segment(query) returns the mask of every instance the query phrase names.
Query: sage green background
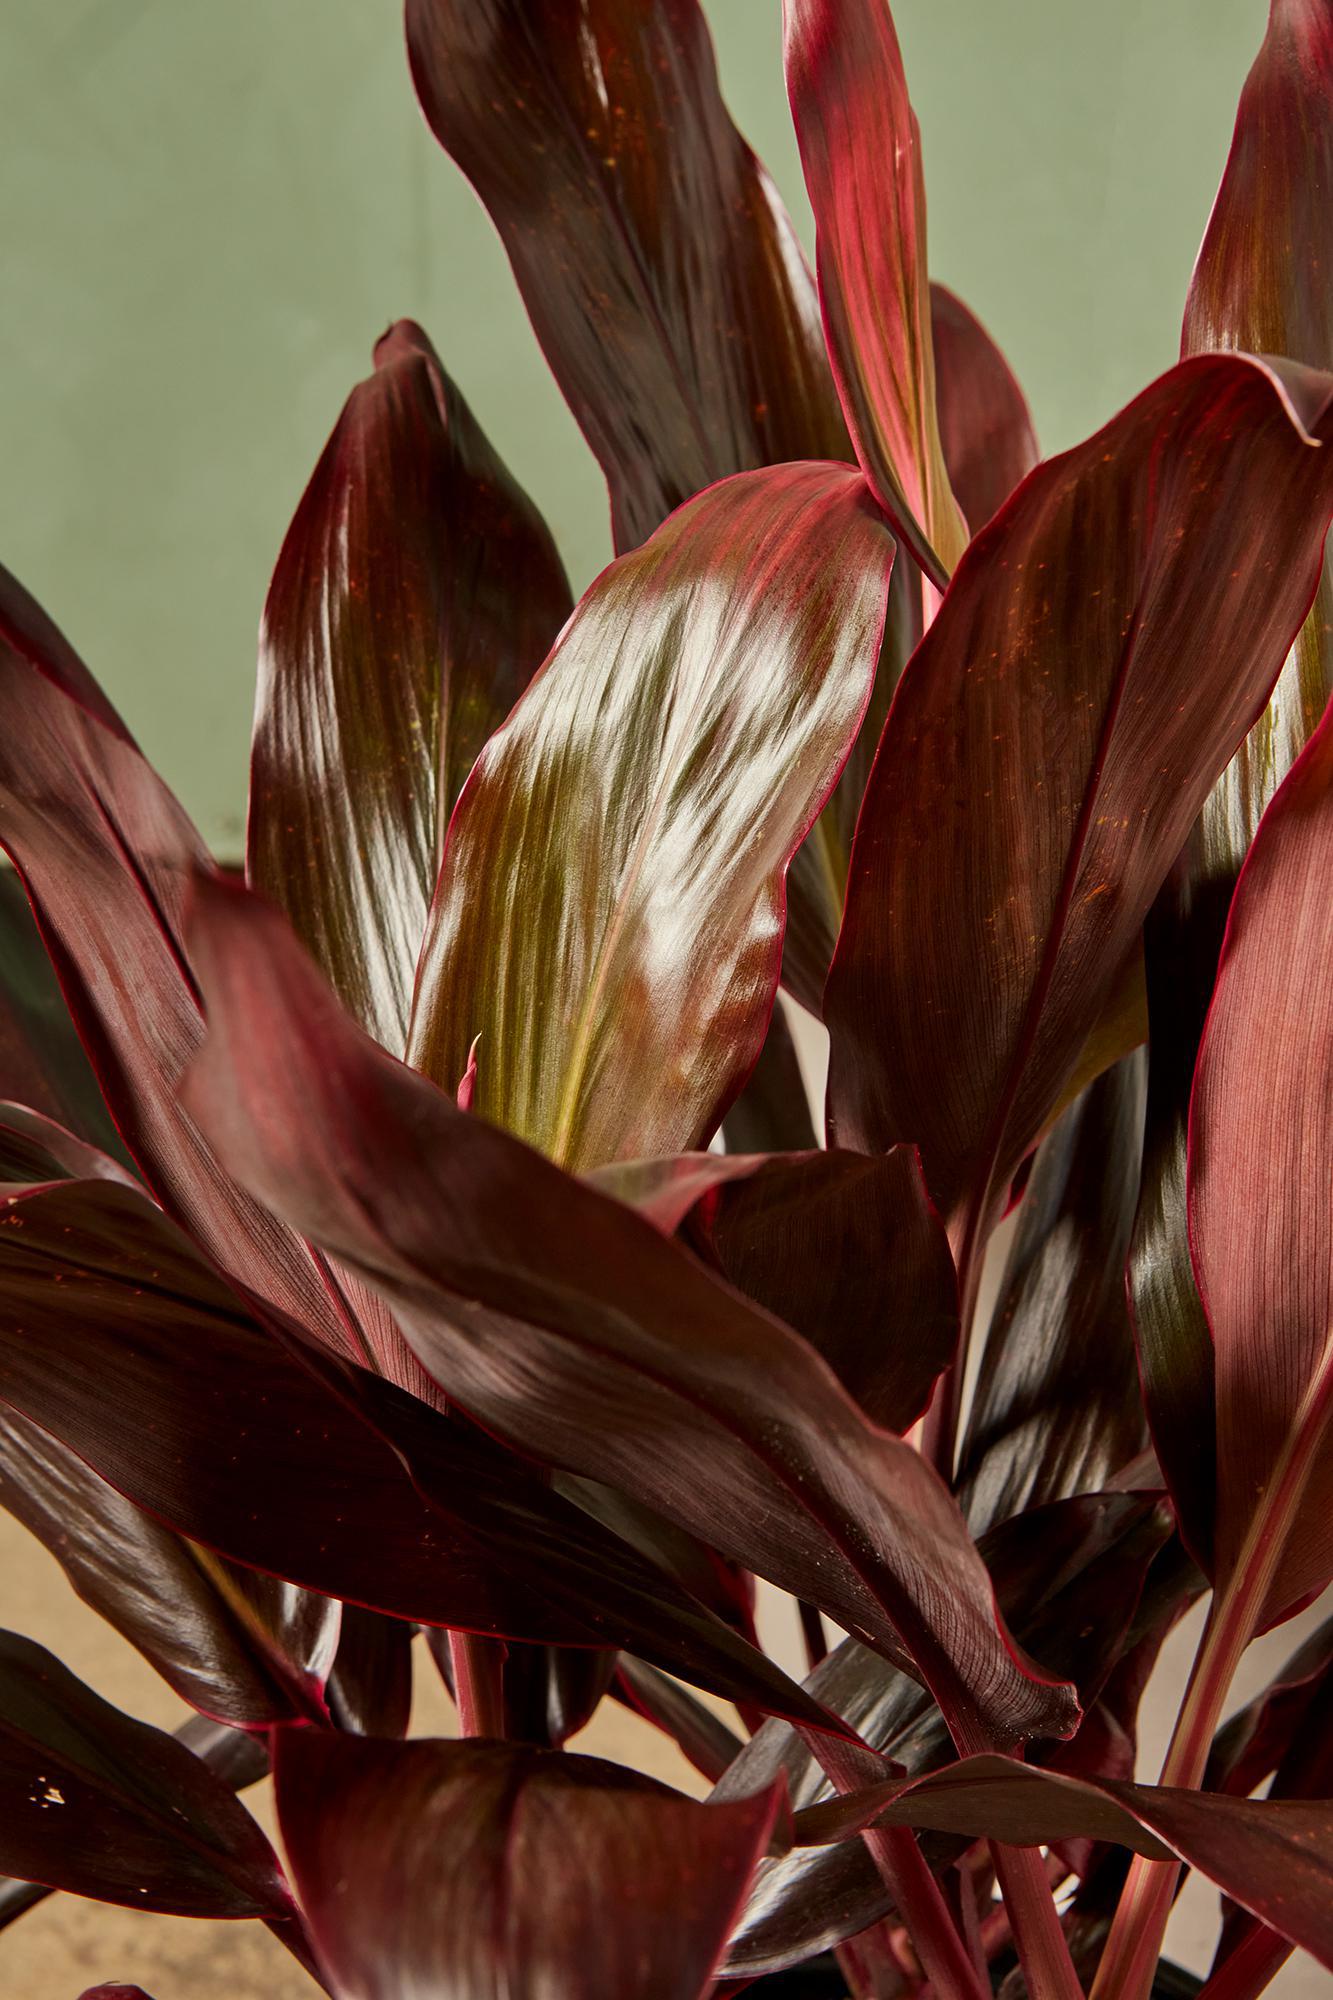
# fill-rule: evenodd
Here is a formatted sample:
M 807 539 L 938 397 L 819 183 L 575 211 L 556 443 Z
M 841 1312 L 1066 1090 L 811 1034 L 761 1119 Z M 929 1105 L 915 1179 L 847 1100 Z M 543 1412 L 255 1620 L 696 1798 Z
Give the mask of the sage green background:
M 256 623 L 274 552 L 320 446 L 383 324 L 402 313 L 421 318 L 500 449 L 548 514 L 580 587 L 607 557 L 606 512 L 600 479 L 549 379 L 485 217 L 416 114 L 391 0 L 0 0 L 3 281 L 0 328 L 0 554 L 64 626 L 212 840 L 232 852 L 240 841 Z M 1028 390 L 1046 449 L 1062 447 L 1095 426 L 1174 357 L 1182 295 L 1225 152 L 1239 86 L 1264 29 L 1261 0 L 898 0 L 896 13 L 925 143 L 933 273 L 961 291 L 1001 339 Z M 738 121 L 767 161 L 809 236 L 780 77 L 780 0 L 709 0 L 725 88 Z

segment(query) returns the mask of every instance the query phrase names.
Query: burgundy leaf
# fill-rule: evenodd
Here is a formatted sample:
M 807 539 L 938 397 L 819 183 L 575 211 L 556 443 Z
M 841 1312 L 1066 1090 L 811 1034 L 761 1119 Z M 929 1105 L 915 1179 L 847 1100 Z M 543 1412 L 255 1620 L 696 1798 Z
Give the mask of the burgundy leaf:
M 1165 1526 L 1151 1497 L 1106 1494 L 1075 1498 L 1018 1517 L 987 1534 L 981 1544 L 1005 1618 L 1027 1646 L 1071 1676 L 1090 1701 L 1105 1683 L 1110 1665 L 1136 1637 L 1137 1608 Z M 798 1963 L 820 1948 L 836 1945 L 892 1913 L 892 1902 L 869 1855 L 855 1842 L 800 1849 L 761 1862 L 747 1906 L 728 1949 L 728 1970 L 752 1977 Z M 846 1720 L 878 1752 L 914 1774 L 948 1762 L 951 1745 L 940 1713 L 920 1686 L 853 1641 L 845 1641 L 831 1652 L 808 1679 L 806 1687 Z M 805 1807 L 830 1794 L 826 1777 L 802 1738 L 787 1725 L 768 1721 L 742 1750 L 717 1788 L 717 1798 L 745 1796 L 783 1775 L 795 1806 Z M 959 1845 L 928 1841 L 935 1861 L 953 1859 Z
M 0 1503 L 53 1553 L 78 1594 L 146 1657 L 181 1697 L 212 1717 L 247 1726 L 323 1715 L 323 1690 L 339 1635 L 338 1607 L 327 1599 L 233 1564 L 189 1543 L 125 1498 L 67 1446 L 13 1409 L 0 1404 Z M 5 1243 L 0 1293 L 9 1311 L 19 1302 L 11 1239 Z
M 808 1097 L 786 1011 L 780 1001 L 774 1006 L 758 1061 L 739 1097 L 729 1110 L 723 1125 L 723 1137 L 728 1153 L 741 1155 L 812 1150 L 818 1145 Z M 790 902 L 783 960 L 795 915 L 794 875 L 805 847 L 794 858 L 788 879 Z
M 463 1420 L 447 1418 L 376 1377 L 355 1373 L 312 1351 L 303 1363 L 259 1325 L 143 1196 L 103 1182 L 62 1184 L 9 1201 L 0 1266 L 0 1400 L 50 1432 L 135 1503 L 199 1544 L 315 1590 L 421 1622 L 593 1647 L 628 1645 L 670 1670 L 819 1726 L 826 1719 L 783 1675 L 652 1566 Z
M 174 1739 L 119 1712 L 79 1681 L 45 1650 L 9 1632 L 0 1636 L 0 1867 L 23 1879 L 129 1907 L 181 1915 L 220 1918 L 291 1915 L 291 1901 L 275 1858 L 260 1830 L 219 1777 Z
M 722 1180 L 700 1198 L 687 1225 L 686 1237 L 738 1290 L 807 1337 L 870 1419 L 890 1430 L 904 1433 L 926 1408 L 936 1380 L 954 1357 L 958 1336 L 956 1280 L 947 1240 L 925 1194 L 916 1157 L 908 1147 L 875 1157 L 835 1151 L 774 1157 L 743 1178 Z
M 707 25 L 693 0 L 408 0 L 407 37 L 415 87 L 432 131 L 474 184 L 501 236 L 546 358 L 609 481 L 616 549 L 637 546 L 682 501 L 728 474 L 789 460 L 849 456 L 819 328 L 814 290 L 794 232 L 764 170 L 736 132 L 721 100 Z
M 32 917 L 19 875 L 10 867 L 0 866 L 0 1069 L 0 1098 L 29 1106 L 104 1151 L 128 1163 Z
M 964 1739 L 1059 1733 L 1075 1720 L 1069 1690 L 1043 1681 L 1014 1655 L 996 1617 L 986 1576 L 950 1496 L 914 1450 L 869 1424 L 807 1344 L 724 1286 L 627 1208 L 584 1186 L 382 1053 L 344 1014 L 277 914 L 224 882 L 202 879 L 191 936 L 207 997 L 211 1037 L 188 1082 L 188 1103 L 236 1172 L 392 1298 L 410 1338 L 450 1399 L 533 1455 L 624 1489 L 753 1570 L 812 1600 L 895 1657 L 905 1643 Z
M 1326 458 L 1301 425 L 1324 409 L 1328 380 L 1232 356 L 1187 362 L 1159 380 L 1088 443 L 1037 468 L 970 546 L 938 615 L 900 682 L 858 827 L 846 916 L 825 999 L 832 1034 L 831 1115 L 838 1142 L 872 1152 L 902 1140 L 920 1146 L 928 1187 L 947 1219 L 970 1287 L 976 1280 L 976 1255 L 1018 1166 L 1077 1080 L 1082 1050 L 1132 962 L 1145 913 L 1212 783 L 1264 702 L 1312 596 L 1333 494 Z
M 82 1139 L 58 1123 L 23 1104 L 0 1101 L 0 1182 L 14 1185 L 64 1178 L 102 1178 L 133 1186 L 139 1185 L 131 1172 L 121 1161 Z
M 703 1805 L 612 1763 L 488 1742 L 385 1744 L 306 1732 L 284 1732 L 276 1759 L 276 1793 L 283 1838 L 321 1961 L 338 2000 L 397 2000 L 409 1991 L 451 2000 L 509 2000 L 516 1995 L 559 1994 L 561 2000 L 700 2000 L 756 1860 L 770 1841 L 780 1794 L 770 1793 L 727 1807 Z
M 412 1699 L 412 1624 L 354 1605 L 343 1606 L 337 1653 L 328 1687 L 328 1708 L 337 1725 L 354 1733 L 386 1737 L 404 1737 L 408 1731 Z
M 109 1983 L 86 1989 L 79 2000 L 152 2000 L 141 1987 L 119 1983 Z
M 779 980 L 786 866 L 832 787 L 869 698 L 894 548 L 861 480 L 848 467 L 788 466 L 727 481 L 682 508 L 643 548 L 615 563 L 585 597 L 541 673 L 477 765 L 454 814 L 421 967 L 409 1051 L 412 1062 L 452 1094 L 480 1037 L 473 1109 L 578 1171 L 616 1159 L 684 1151 L 706 1141 L 758 1058 Z
M 1026 1191 L 973 1392 L 958 1474 L 960 1497 L 975 1533 L 1030 1506 L 1097 1489 L 1131 1461 L 1145 1442 L 1134 1343 L 1125 1303 L 1124 1268 L 1139 1187 L 1145 1069 L 1136 1053 L 1098 1079 L 1058 1123 L 1040 1150 Z
M 307 1249 L 228 1178 L 176 1101 L 176 1082 L 203 1034 L 197 995 L 180 936 L 181 902 L 190 872 L 207 861 L 197 833 L 91 687 L 84 668 L 75 677 L 63 639 L 38 653 L 15 640 L 13 598 L 0 591 L 0 710 L 9 720 L 0 734 L 0 841 L 22 875 L 70 1008 L 125 1142 L 155 1191 L 211 1257 L 344 1352 L 358 1352 L 348 1318 Z
M 1327 1620 L 1308 1637 L 1264 1690 L 1231 1717 L 1214 1739 L 1203 1781 L 1203 1790 L 1222 1790 L 1246 1797 L 1283 1763 L 1296 1738 L 1310 1736 L 1309 1723 L 1326 1707 L 1333 1692 L 1333 1619 Z M 1310 1762 L 1308 1751 L 1302 1750 L 1302 1765 Z
M 885 720 L 904 667 L 922 636 L 923 607 L 921 575 L 909 561 L 894 564 L 873 691 L 855 741 L 828 802 L 792 861 L 788 876 L 788 918 L 783 944 L 782 979 L 786 991 L 813 1015 L 822 1015 L 824 988 L 842 920 L 854 832 Z M 793 1140 L 781 1147 L 767 1146 L 763 1150 L 800 1150 L 800 1142 Z
M 689 1761 L 713 1784 L 719 1779 L 744 1746 L 723 1719 L 677 1682 L 626 1654 L 619 1663 L 617 1693 L 624 1702 L 672 1738 Z
M 940 284 L 930 285 L 932 341 L 941 442 L 951 487 L 973 533 L 981 529 L 1038 461 L 1039 452 L 1027 401 L 1005 358 L 979 320 L 959 298 Z
M 919 129 L 909 99 L 888 0 L 785 0 L 787 85 L 816 223 L 819 288 L 830 357 L 856 454 L 879 501 L 927 575 L 942 588 L 967 542 L 967 530 L 950 487 L 938 428 Z
M 419 326 L 401 320 L 377 343 L 374 374 L 354 390 L 312 476 L 278 560 L 264 612 L 247 844 L 249 879 L 282 907 L 352 1013 L 395 1053 L 405 1044 L 415 969 L 448 819 L 468 771 L 548 650 L 573 603 L 559 558 L 543 521 L 495 454 Z
M 902 1824 L 998 1838 L 1010 1844 L 1034 1845 L 1085 1837 L 1111 1841 L 1155 1859 L 1178 1855 L 1326 1966 L 1333 1967 L 1333 1801 L 1253 1801 L 1108 1780 L 1096 1781 L 1036 1770 L 999 1755 L 967 1758 L 936 1774 L 807 1809 L 795 1821 L 797 1839 L 846 1839 L 869 1823 Z
M 1333 1457 L 1328 1448 L 1333 1404 L 1333 1236 L 1324 1204 L 1310 1196 L 1333 1176 L 1333 997 L 1327 977 L 1329 896 L 1333 893 L 1333 721 L 1324 721 L 1265 813 L 1237 885 L 1191 1101 L 1188 1198 L 1191 1248 L 1216 1356 L 1217 1480 L 1213 1577 L 1221 1600 L 1245 1604 L 1251 1631 L 1276 1621 L 1333 1578 Z
M 1202 1561 L 1210 1558 L 1214 1480 L 1213 1350 L 1189 1261 L 1185 1188 L 1186 1123 L 1193 1072 L 1234 883 L 1262 814 L 1324 712 L 1333 684 L 1333 577 L 1325 563 L 1315 601 L 1262 716 L 1214 788 L 1160 899 L 1146 936 L 1153 1053 L 1143 1194 L 1130 1267 L 1145 1394 L 1155 1441 L 1191 1544 Z M 1309 367 L 1333 369 L 1333 209 L 1333 22 L 1325 5 L 1273 0 L 1264 43 L 1242 92 L 1230 153 L 1190 286 L 1182 336 L 1183 353 L 1222 349 L 1287 355 Z

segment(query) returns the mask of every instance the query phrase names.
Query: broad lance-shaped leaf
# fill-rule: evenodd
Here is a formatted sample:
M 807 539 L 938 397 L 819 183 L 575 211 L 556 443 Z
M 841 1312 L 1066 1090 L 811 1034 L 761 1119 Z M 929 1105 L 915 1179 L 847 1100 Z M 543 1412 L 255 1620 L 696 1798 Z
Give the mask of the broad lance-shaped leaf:
M 922 635 L 922 577 L 912 563 L 895 564 L 873 693 L 855 742 L 827 805 L 793 861 L 788 878 L 789 908 L 783 955 L 783 985 L 809 1012 L 821 1014 L 823 990 L 842 918 L 853 835 L 884 723 L 902 671 Z M 932 320 L 941 428 L 945 457 L 954 486 L 977 528 L 984 524 L 1038 459 L 1025 401 L 1002 355 L 967 307 L 940 286 L 931 286 Z M 798 1150 L 800 1142 L 792 1141 L 766 1150 Z
M 81 1138 L 128 1163 L 30 911 L 19 874 L 9 866 L 0 866 L 0 1098 L 25 1105 L 75 1132 Z
M 1263 812 L 1323 714 L 1333 683 L 1333 578 L 1326 562 L 1312 607 L 1263 714 L 1214 788 L 1154 911 L 1146 936 L 1153 1055 L 1142 1202 L 1131 1262 L 1131 1279 L 1147 1406 L 1156 1444 L 1192 1547 L 1206 1561 L 1211 1542 L 1214 1475 L 1212 1349 L 1190 1266 L 1185 1213 L 1186 1117 L 1194 1068 L 1234 882 Z M 1225 349 L 1286 355 L 1310 367 L 1333 369 L 1333 15 L 1323 0 L 1272 0 L 1266 38 L 1243 89 L 1229 157 L 1193 275 L 1184 317 L 1182 352 Z
M 1203 1781 L 1204 1791 L 1226 1790 L 1242 1797 L 1251 1793 L 1283 1763 L 1291 1749 L 1311 1733 L 1309 1726 L 1333 1702 L 1333 1619 L 1328 1619 L 1313 1632 L 1261 1693 L 1230 1717 L 1214 1739 Z M 1332 1742 L 1326 1755 L 1333 1755 Z
M 174 1740 L 203 1762 L 236 1793 L 256 1783 L 269 1772 L 269 1755 L 262 1737 L 200 1715 L 194 1715 L 172 1733 Z M 0 1931 L 36 1905 L 57 1893 L 46 1884 L 25 1882 L 16 1878 L 0 1876 Z M 292 1927 L 284 1921 L 275 1926 L 275 1934 L 287 1943 Z
M 641 543 L 679 503 L 726 475 L 769 464 L 851 456 L 820 334 L 814 288 L 789 219 L 761 165 L 737 133 L 721 100 L 709 32 L 697 0 L 409 0 L 405 16 L 413 77 L 427 122 L 480 194 L 501 236 L 545 356 L 609 483 L 616 548 L 622 551 Z
M 1097 1493 L 1029 1512 L 991 1531 L 980 1544 L 1006 1619 L 1025 1644 L 1077 1681 L 1087 1702 L 1093 1703 L 1127 1640 L 1149 1569 L 1168 1527 L 1151 1496 Z M 819 1949 L 837 1945 L 892 1913 L 892 1901 L 869 1855 L 854 1842 L 799 1848 L 761 1861 L 745 1910 L 728 1944 L 728 1972 L 753 1977 L 799 1963 Z M 949 1760 L 949 1735 L 938 1710 L 920 1686 L 850 1639 L 828 1654 L 807 1680 L 807 1688 L 848 1721 L 877 1752 L 915 1774 Z M 784 1777 L 794 1805 L 802 1808 L 829 1796 L 829 1783 L 802 1736 L 785 1724 L 767 1721 L 736 1756 L 713 1794 L 718 1800 L 746 1796 Z M 931 1860 L 950 1858 L 946 1843 L 931 1843 Z
M 588 1183 L 632 1205 L 668 1236 L 682 1229 L 683 1240 L 738 1290 L 801 1333 L 829 1364 L 851 1396 L 874 1421 L 901 1434 L 924 1412 L 936 1379 L 954 1358 L 958 1337 L 955 1271 L 941 1224 L 930 1208 L 912 1149 L 899 1147 L 883 1157 L 827 1151 L 765 1156 L 703 1153 L 615 1165 L 587 1175 Z
M 622 1488 L 755 1572 L 816 1603 L 894 1658 L 906 1646 L 964 1741 L 1067 1732 L 1076 1716 L 1070 1689 L 1047 1682 L 1020 1660 L 997 1619 L 987 1578 L 950 1495 L 916 1451 L 869 1423 L 806 1343 L 724 1285 L 622 1204 L 596 1193 L 387 1056 L 345 1015 L 277 912 L 216 877 L 200 881 L 191 937 L 209 1008 L 210 1038 L 186 1085 L 188 1103 L 234 1170 L 392 1299 L 406 1332 L 450 1401 L 534 1457 Z
M 1191 1101 L 1188 1191 L 1191 1250 L 1216 1359 L 1217 1461 L 1213 1579 L 1220 1596 L 1244 1599 L 1259 1630 L 1333 1579 L 1333 1225 L 1324 1194 L 1333 1178 L 1333 996 L 1328 977 L 1333 864 L 1333 722 L 1330 716 L 1311 739 L 1264 816 L 1237 885 Z
M 832 1042 L 829 1109 L 837 1143 L 870 1152 L 904 1140 L 919 1146 L 930 1191 L 949 1223 L 968 1285 L 975 1280 L 976 1255 L 1017 1168 L 1071 1087 L 1083 1048 L 1131 959 L 1145 915 L 1209 788 L 1263 705 L 1312 597 L 1333 496 L 1333 461 L 1308 435 L 1329 400 L 1329 378 L 1237 357 L 1201 357 L 1166 374 L 1089 442 L 1037 468 L 969 547 L 937 616 L 899 684 L 858 825 L 846 915 L 825 997 Z
M 298 1360 L 200 1260 L 160 1211 L 130 1189 L 96 1182 L 63 1184 L 10 1199 L 0 1218 L 0 1401 L 51 1433 L 136 1504 L 207 1549 L 326 1594 L 410 1619 L 545 1643 L 628 1647 L 666 1669 L 743 1701 L 792 1713 L 817 1727 L 826 1720 L 784 1675 L 647 1561 L 464 1420 L 447 1417 L 387 1383 L 314 1352 Z
M 1101 1488 L 1133 1459 L 1145 1441 L 1134 1344 L 1125 1301 L 1124 1266 L 1138 1193 L 1145 1082 L 1142 1052 L 1136 1052 L 1095 1081 L 1046 1138 L 1036 1158 L 986 1339 L 962 1445 L 957 1490 L 974 1533 L 1026 1508 Z
M 1038 461 L 1040 454 L 1027 400 L 1002 351 L 965 303 L 944 286 L 933 282 L 930 288 L 932 342 L 941 443 L 951 487 L 972 533 L 980 530 Z
M 227 1177 L 176 1101 L 176 1083 L 203 1033 L 197 995 L 180 936 L 181 901 L 191 870 L 208 862 L 200 837 L 65 644 L 17 584 L 0 571 L 0 840 L 23 878 L 72 1014 L 121 1133 L 155 1192 L 216 1262 L 297 1318 L 333 1348 L 360 1353 L 349 1313 L 300 1242 Z
M 880 503 L 927 575 L 942 588 L 967 542 L 967 529 L 952 492 L 939 433 L 926 246 L 926 210 L 919 128 L 910 104 L 898 42 L 886 0 L 785 0 L 786 75 L 805 176 L 816 221 L 819 288 L 830 358 L 856 454 Z
M 965 1759 L 937 1773 L 811 1808 L 793 1822 L 797 1839 L 846 1839 L 871 1823 L 908 1825 L 1000 1839 L 1011 1844 L 1044 1845 L 1081 1837 L 1110 1841 L 1155 1859 L 1179 1856 L 1268 1923 L 1333 1969 L 1333 1801 L 1253 1801 L 1111 1780 L 1095 1781 L 1032 1768 L 999 1755 Z
M 73 1451 L 13 1409 L 0 1405 L 0 1503 L 56 1556 L 77 1593 L 138 1649 L 185 1700 L 214 1717 L 246 1726 L 323 1715 L 323 1686 L 332 1665 L 339 1627 L 338 1605 L 273 1578 L 239 1568 L 187 1542 L 118 1493 Z M 15 1296 L 6 1276 L 0 1276 L 0 1295 L 10 1304 Z
M 842 466 L 808 464 L 748 474 L 722 483 L 680 509 L 643 548 L 615 562 L 585 597 L 540 674 L 477 764 L 454 813 L 421 965 L 409 1052 L 412 1063 L 452 1093 L 479 1036 L 473 1112 L 504 1126 L 576 1172 L 612 1160 L 686 1151 L 705 1143 L 758 1057 L 778 984 L 787 863 L 833 787 L 870 696 L 894 544 L 857 473 Z
M 69 1673 L 52 1655 L 25 1638 L 0 1632 L 0 1869 L 22 1879 L 128 1907 L 199 1918 L 291 1917 L 292 1900 L 268 1842 L 225 1782 L 175 1739 L 118 1711 Z
M 781 1794 L 773 1791 L 725 1807 L 704 1805 L 613 1763 L 489 1742 L 384 1744 L 305 1732 L 283 1732 L 276 1753 L 274 1784 L 283 1839 L 317 1951 L 336 2000 L 398 2000 L 408 1992 L 443 2000 L 513 2000 L 516 1995 L 560 1994 L 562 2000 L 701 2000 L 756 1861 L 772 1836 Z
M 401 320 L 376 344 L 374 374 L 353 391 L 313 474 L 283 545 L 264 608 L 247 843 L 249 880 L 283 908 L 352 1013 L 396 1054 L 405 1044 L 415 969 L 450 812 L 471 766 L 544 657 L 573 605 L 563 569 L 546 526 L 496 455 L 419 326 Z

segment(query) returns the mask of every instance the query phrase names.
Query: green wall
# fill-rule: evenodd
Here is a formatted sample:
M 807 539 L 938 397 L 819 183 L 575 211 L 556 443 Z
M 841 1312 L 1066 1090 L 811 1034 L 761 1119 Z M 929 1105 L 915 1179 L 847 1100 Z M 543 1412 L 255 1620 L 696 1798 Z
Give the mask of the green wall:
M 212 841 L 235 852 L 241 833 L 255 629 L 271 560 L 322 441 L 384 322 L 403 313 L 422 319 L 499 447 L 548 513 L 580 586 L 607 556 L 602 485 L 548 378 L 484 216 L 421 124 L 411 97 L 393 0 L 0 0 L 3 278 L 0 313 L 0 552 L 73 638 Z M 1073 442 L 1173 359 L 1182 293 L 1226 149 L 1238 88 L 1264 28 L 1264 0 L 898 0 L 897 17 L 926 148 L 933 273 L 963 292 L 1005 345 L 1028 390 L 1047 449 Z M 734 111 L 809 232 L 779 78 L 779 0 L 710 0 L 725 86 Z

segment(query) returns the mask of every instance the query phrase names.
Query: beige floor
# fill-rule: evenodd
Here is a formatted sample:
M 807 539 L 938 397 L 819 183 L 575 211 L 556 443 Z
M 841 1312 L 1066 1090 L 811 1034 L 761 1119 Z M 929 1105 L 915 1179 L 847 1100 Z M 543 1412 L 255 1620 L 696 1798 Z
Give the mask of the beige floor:
M 140 1984 L 156 2000 L 312 2000 L 318 1988 L 258 1926 L 203 1923 L 124 1912 L 66 1897 L 54 1897 L 0 1935 L 0 2000 L 76 2000 L 86 1985 L 114 1978 Z M 52 1558 L 6 1516 L 0 1514 L 0 1622 L 46 1644 L 105 1697 L 146 1720 L 172 1727 L 187 1712 L 139 1656 L 78 1602 Z M 659 1734 L 608 1702 L 578 1746 L 635 1765 L 683 1788 L 700 1789 L 694 1773 Z M 1175 1634 L 1149 1700 L 1142 1757 L 1145 1775 L 1156 1768 L 1194 1643 L 1192 1629 Z M 1207 1964 L 1216 1918 L 1216 1897 L 1202 1880 L 1190 1882 L 1173 1921 L 1170 1948 L 1179 1960 L 1202 1969 Z M 418 1670 L 415 1733 L 450 1733 L 452 1708 L 424 1658 Z M 1270 1991 L 1279 2000 L 1331 2000 L 1333 1980 L 1307 1959 L 1294 1959 Z M 1291 1628 L 1259 1642 L 1245 1664 L 1236 1699 L 1263 1683 L 1297 1641 Z M 791 1665 L 795 1651 L 795 1625 L 776 1598 L 764 1608 L 765 1642 Z M 247 1795 L 254 1809 L 272 1833 L 266 1787 Z

